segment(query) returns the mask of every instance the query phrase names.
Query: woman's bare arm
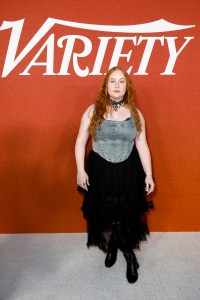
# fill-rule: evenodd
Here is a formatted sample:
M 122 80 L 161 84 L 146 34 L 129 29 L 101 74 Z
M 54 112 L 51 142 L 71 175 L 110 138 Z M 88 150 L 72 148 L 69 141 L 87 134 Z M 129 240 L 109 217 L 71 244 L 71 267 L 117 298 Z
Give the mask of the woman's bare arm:
M 82 117 L 78 135 L 76 140 L 75 149 L 75 154 L 77 169 L 77 184 L 83 188 L 87 190 L 88 190 L 87 185 L 89 185 L 89 179 L 87 174 L 85 171 L 85 165 L 84 167 L 86 142 L 87 143 L 89 136 L 89 132 L 88 130 L 92 116 L 93 112 L 94 106 L 92 105 L 85 111 Z
M 146 185 L 147 194 L 153 192 L 155 185 L 153 179 L 152 172 L 151 157 L 149 148 L 147 142 L 146 138 L 145 121 L 140 111 L 138 110 L 139 115 L 142 126 L 142 130 L 139 136 L 136 137 L 135 141 L 136 147 L 138 151 L 141 161 L 144 171 L 146 175 L 145 181 Z

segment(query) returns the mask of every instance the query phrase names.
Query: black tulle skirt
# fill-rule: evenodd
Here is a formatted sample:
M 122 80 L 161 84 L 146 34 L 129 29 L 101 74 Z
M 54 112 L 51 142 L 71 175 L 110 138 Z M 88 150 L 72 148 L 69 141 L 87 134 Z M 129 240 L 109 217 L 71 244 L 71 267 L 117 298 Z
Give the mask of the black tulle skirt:
M 109 235 L 112 223 L 121 222 L 126 223 L 131 239 L 133 248 L 138 248 L 141 240 L 146 240 L 146 236 L 149 232 L 147 224 L 146 214 L 149 208 L 153 208 L 153 202 L 147 200 L 145 194 L 145 184 L 144 182 L 145 176 L 136 147 L 134 146 L 130 155 L 125 161 L 117 163 L 108 162 L 92 150 L 89 155 L 88 160 L 88 172 L 90 185 L 88 191 L 89 192 L 84 192 L 84 198 L 82 208 L 83 215 L 87 222 L 88 239 L 87 246 L 97 246 L 106 253 L 108 247 Z

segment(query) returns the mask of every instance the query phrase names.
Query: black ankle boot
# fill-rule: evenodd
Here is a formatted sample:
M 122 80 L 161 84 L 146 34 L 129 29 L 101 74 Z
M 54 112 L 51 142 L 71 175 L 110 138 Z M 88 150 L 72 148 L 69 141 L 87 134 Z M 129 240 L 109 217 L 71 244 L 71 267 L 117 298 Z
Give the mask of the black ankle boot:
M 105 266 L 109 268 L 113 266 L 115 264 L 117 257 L 117 246 L 112 235 L 111 233 L 111 235 L 110 242 L 109 242 L 107 254 L 105 260 Z
M 121 251 L 122 251 L 127 262 L 127 271 L 126 273 L 127 279 L 129 283 L 133 283 L 137 281 L 138 277 L 137 269 L 139 268 L 139 265 L 132 249 L 131 241 L 128 229 L 125 223 L 123 222 L 119 222 L 115 224 L 113 224 L 113 235 Z
M 129 283 L 135 283 L 137 281 L 138 277 L 137 269 L 139 268 L 139 265 L 136 257 L 132 250 L 131 252 L 124 252 L 124 256 L 126 260 L 127 264 L 127 269 L 126 276 Z

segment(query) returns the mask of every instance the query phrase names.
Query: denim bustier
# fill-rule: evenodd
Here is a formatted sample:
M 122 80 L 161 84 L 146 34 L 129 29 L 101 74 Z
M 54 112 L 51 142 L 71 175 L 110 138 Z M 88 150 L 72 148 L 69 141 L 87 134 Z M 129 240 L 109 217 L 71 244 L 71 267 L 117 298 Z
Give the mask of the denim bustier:
M 124 121 L 104 120 L 101 125 L 101 128 L 96 130 L 96 139 L 93 139 L 92 144 L 93 150 L 106 160 L 110 162 L 116 163 L 121 162 L 128 158 L 132 150 L 135 138 L 137 134 L 137 131 L 133 117 L 132 116 Z

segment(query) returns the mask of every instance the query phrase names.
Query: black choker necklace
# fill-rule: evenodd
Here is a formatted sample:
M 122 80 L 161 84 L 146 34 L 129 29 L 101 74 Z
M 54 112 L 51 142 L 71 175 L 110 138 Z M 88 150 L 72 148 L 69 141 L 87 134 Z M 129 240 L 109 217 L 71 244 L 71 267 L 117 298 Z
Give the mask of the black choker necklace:
M 118 111 L 120 107 L 124 105 L 125 103 L 124 99 L 121 100 L 117 102 L 117 101 L 110 99 L 110 101 L 112 108 L 114 111 Z

